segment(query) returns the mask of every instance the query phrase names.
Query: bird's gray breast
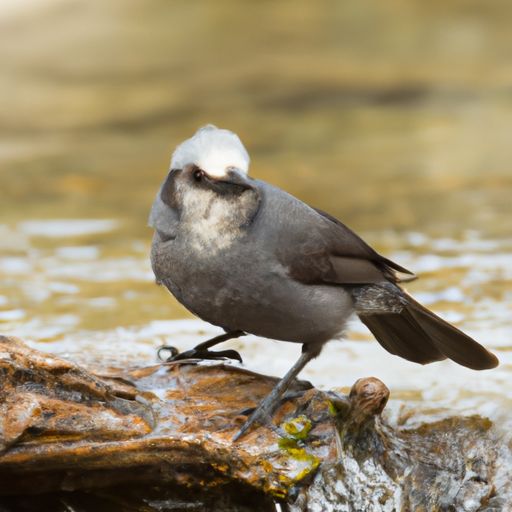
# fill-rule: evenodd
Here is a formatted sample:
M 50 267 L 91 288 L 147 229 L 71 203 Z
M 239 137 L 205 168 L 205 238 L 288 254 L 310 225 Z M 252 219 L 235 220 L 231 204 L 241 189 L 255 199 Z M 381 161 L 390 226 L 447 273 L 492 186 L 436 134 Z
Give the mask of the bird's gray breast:
M 197 190 L 192 193 L 183 193 L 180 218 L 174 238 L 169 240 L 157 232 L 154 237 L 151 256 L 152 266 L 158 281 L 164 283 L 180 302 L 193 312 L 213 323 L 219 324 L 212 316 L 213 312 L 225 310 L 230 300 L 237 295 L 237 291 L 233 289 L 235 260 L 244 244 L 247 233 L 246 224 L 255 206 L 255 197 L 249 193 L 233 198 L 225 198 L 209 190 Z
M 242 275 L 236 260 L 241 259 L 241 265 L 246 264 L 247 260 L 243 245 L 243 236 L 230 230 L 217 235 L 207 232 L 207 224 L 205 223 L 185 234 L 180 229 L 175 239 L 163 242 L 156 233 L 153 243 L 151 258 L 154 272 L 157 277 L 185 307 L 203 319 L 220 326 L 228 326 L 230 314 L 233 310 L 239 308 L 248 285 L 248 276 Z

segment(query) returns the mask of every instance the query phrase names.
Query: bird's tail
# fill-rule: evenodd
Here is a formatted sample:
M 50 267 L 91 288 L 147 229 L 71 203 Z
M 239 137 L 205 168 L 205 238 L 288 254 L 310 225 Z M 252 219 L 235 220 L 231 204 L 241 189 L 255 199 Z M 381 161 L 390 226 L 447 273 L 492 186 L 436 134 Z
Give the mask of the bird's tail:
M 420 304 L 396 285 L 387 283 L 383 284 L 354 287 L 352 293 L 359 318 L 370 330 L 379 342 L 388 352 L 417 363 L 424 364 L 448 358 L 463 366 L 477 370 L 489 369 L 497 366 L 499 362 L 497 357 L 467 335 L 439 317 Z

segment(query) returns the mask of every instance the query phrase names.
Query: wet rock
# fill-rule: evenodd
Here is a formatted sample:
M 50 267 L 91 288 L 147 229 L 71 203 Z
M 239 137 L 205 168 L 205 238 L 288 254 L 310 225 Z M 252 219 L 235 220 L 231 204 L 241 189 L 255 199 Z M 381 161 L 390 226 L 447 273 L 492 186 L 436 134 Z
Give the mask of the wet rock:
M 131 369 L 85 369 L 63 359 L 31 349 L 18 339 L 0 336 L 0 510 L 202 510 L 225 511 L 274 510 L 277 502 L 292 511 L 313 510 L 455 510 L 474 511 L 508 503 L 496 480 L 497 466 L 503 460 L 491 421 L 479 417 L 453 418 L 413 429 L 390 427 L 381 416 L 390 392 L 382 382 L 375 378 L 359 379 L 347 396 L 335 391 L 324 393 L 298 380 L 268 427 L 259 427 L 234 444 L 231 439 L 245 419 L 244 412 L 256 405 L 274 386 L 276 379 L 222 364 L 198 364 L 186 361 Z
M 152 431 L 152 414 L 134 400 L 135 390 L 131 387 L 108 384 L 73 363 L 30 349 L 17 339 L 0 337 L 0 453 L 13 445 L 38 444 L 71 441 L 106 441 L 116 439 L 127 439 L 144 435 Z

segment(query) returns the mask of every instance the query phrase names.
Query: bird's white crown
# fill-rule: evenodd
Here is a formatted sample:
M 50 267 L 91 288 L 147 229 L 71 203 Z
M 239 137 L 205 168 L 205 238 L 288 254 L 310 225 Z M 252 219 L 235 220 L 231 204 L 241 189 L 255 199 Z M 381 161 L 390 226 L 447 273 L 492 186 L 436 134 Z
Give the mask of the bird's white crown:
M 173 154 L 171 161 L 171 168 L 181 168 L 188 164 L 195 164 L 209 175 L 215 177 L 221 177 L 226 176 L 228 168 L 234 167 L 245 174 L 248 173 L 250 158 L 245 148 L 237 135 L 229 130 L 224 129 L 220 129 L 213 125 L 209 124 L 201 128 L 190 138 L 186 140 L 177 147 Z

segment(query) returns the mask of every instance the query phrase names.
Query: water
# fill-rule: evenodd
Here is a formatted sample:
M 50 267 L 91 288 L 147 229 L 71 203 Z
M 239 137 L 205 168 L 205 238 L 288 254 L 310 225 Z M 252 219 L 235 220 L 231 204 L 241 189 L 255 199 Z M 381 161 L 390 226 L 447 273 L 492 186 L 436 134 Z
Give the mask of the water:
M 512 416 L 512 240 L 510 233 L 512 178 L 509 135 L 512 106 L 509 27 L 504 16 L 512 10 L 508 3 L 415 5 L 401 1 L 385 5 L 294 2 L 243 4 L 237 2 L 199 3 L 155 1 L 66 2 L 57 0 L 22 4 L 5 1 L 0 8 L 0 86 L 4 100 L 0 115 L 0 331 L 30 340 L 35 346 L 85 361 L 101 356 L 106 366 L 132 361 L 155 362 L 155 348 L 165 342 L 185 349 L 219 331 L 195 319 L 154 282 L 148 260 L 151 232 L 145 225 L 152 198 L 164 176 L 173 147 L 208 121 L 238 131 L 252 157 L 251 175 L 272 182 L 342 219 L 384 254 L 422 277 L 407 287 L 417 298 L 495 351 L 502 362 L 498 370 L 476 373 L 447 362 L 421 367 L 387 354 L 360 324 L 354 323 L 344 342 L 333 341 L 302 375 L 320 387 L 349 387 L 359 376 L 379 376 L 391 389 L 393 400 L 389 415 L 399 417 L 405 407 L 419 407 L 433 418 L 447 409 L 488 415 L 506 426 Z M 229 343 L 242 353 L 248 368 L 282 376 L 298 355 L 298 346 L 250 337 Z

